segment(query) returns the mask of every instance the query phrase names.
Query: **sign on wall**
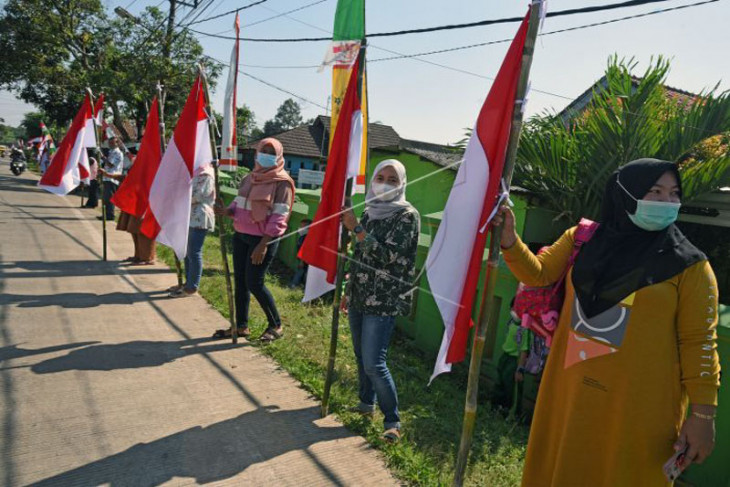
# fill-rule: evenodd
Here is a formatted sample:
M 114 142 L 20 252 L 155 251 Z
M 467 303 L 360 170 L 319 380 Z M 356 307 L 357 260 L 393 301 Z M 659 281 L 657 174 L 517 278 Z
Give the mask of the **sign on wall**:
M 325 172 L 321 171 L 317 171 L 302 169 L 300 169 L 298 173 L 298 184 L 308 184 L 316 186 L 322 186 L 323 184 Z

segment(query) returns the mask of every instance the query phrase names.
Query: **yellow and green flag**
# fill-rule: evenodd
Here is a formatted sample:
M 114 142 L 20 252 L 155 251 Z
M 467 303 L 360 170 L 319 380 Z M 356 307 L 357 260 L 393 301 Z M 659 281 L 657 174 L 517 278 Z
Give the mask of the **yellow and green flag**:
M 357 76 L 357 70 L 352 68 L 356 65 L 362 42 L 365 38 L 365 21 L 364 0 L 339 0 L 336 11 L 334 26 L 333 41 L 326 54 L 322 66 L 333 66 L 332 91 L 332 112 L 330 128 L 330 150 L 334 139 L 334 133 L 351 75 Z M 366 76 L 364 72 L 361 101 L 363 119 L 362 142 L 363 147 L 360 168 L 354 187 L 355 192 L 364 192 L 366 183 L 365 179 L 368 153 L 367 147 L 368 120 L 366 90 Z

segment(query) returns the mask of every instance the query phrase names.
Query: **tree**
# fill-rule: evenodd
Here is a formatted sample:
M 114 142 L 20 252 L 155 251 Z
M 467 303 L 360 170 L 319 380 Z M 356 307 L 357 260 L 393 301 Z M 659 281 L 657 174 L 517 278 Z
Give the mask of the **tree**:
M 116 126 L 124 133 L 122 122 L 124 118 L 132 118 L 141 126 L 146 118 L 147 106 L 153 95 L 158 80 L 165 80 L 167 96 L 165 110 L 168 120 L 182 108 L 195 75 L 194 66 L 204 60 L 202 47 L 188 31 L 184 30 L 172 36 L 169 60 L 164 54 L 164 15 L 158 8 L 148 7 L 138 22 L 128 19 L 109 18 L 99 0 L 66 0 L 62 2 L 37 0 L 10 0 L 5 4 L 0 20 L 0 52 L 4 52 L 3 68 L 0 72 L 0 86 L 10 90 L 26 102 L 34 104 L 47 114 L 49 121 L 64 127 L 75 115 L 87 87 L 92 87 L 95 93 L 104 92 Z M 208 78 L 212 85 L 222 69 L 219 65 L 207 65 Z
M 24 138 L 24 129 L 20 127 L 12 127 L 0 122 L 0 144 L 9 144 L 13 142 L 19 138 Z
M 678 162 L 682 175 L 685 201 L 727 184 L 730 177 L 730 153 L 727 146 L 712 139 L 730 130 L 730 92 L 717 94 L 714 90 L 702 93 L 692 102 L 680 104 L 666 96 L 664 85 L 669 68 L 669 62 L 661 58 L 651 64 L 641 78 L 632 75 L 637 63 L 612 57 L 608 64 L 605 89 L 596 92 L 585 110 L 567 123 L 553 113 L 539 116 L 528 121 L 521 135 L 515 170 L 515 182 L 538 196 L 543 207 L 555 211 L 564 226 L 575 223 L 580 217 L 598 218 L 605 185 L 610 175 L 623 164 L 642 157 L 658 158 Z
M 257 126 L 254 112 L 245 104 L 242 106 L 237 108 L 237 137 L 239 142 L 239 146 L 243 146 L 252 140 L 257 140 L 263 136 L 263 132 Z
M 274 118 L 266 122 L 263 129 L 263 135 L 268 136 L 273 135 L 293 128 L 299 126 L 303 123 L 303 118 L 301 114 L 301 106 L 293 99 L 289 98 L 280 105 Z
M 43 122 L 46 117 L 45 113 L 39 112 L 30 112 L 25 114 L 23 119 L 20 124 L 20 128 L 24 129 L 24 136 L 28 139 L 30 139 L 41 135 L 40 123 Z

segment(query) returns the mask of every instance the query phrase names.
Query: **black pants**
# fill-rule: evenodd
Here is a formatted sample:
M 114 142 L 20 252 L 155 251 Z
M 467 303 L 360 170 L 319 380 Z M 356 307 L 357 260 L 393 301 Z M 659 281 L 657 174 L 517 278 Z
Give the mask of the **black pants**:
M 117 189 L 118 185 L 113 183 L 110 181 L 103 181 L 103 196 L 104 206 L 106 214 L 106 220 L 109 221 L 114 220 L 115 212 L 115 208 L 111 201 L 112 196 L 114 195 Z
M 269 245 L 263 262 L 257 266 L 251 263 L 251 254 L 263 237 L 244 234 L 236 232 L 233 237 L 233 256 L 235 289 L 236 323 L 238 328 L 248 327 L 250 297 L 252 293 L 265 313 L 270 327 L 281 327 L 281 320 L 274 299 L 264 282 L 266 272 L 272 261 L 278 248 L 278 242 Z
M 97 179 L 92 179 L 88 187 L 87 200 L 85 204 L 85 208 L 86 207 L 94 208 L 98 206 L 98 201 L 99 183 Z

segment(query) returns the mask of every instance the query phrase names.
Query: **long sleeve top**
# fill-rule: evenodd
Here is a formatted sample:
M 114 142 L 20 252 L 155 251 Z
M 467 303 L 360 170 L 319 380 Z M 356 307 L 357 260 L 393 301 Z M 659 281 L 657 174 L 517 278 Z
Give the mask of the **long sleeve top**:
M 234 228 L 236 232 L 256 236 L 263 236 L 278 237 L 284 234 L 287 228 L 292 203 L 294 195 L 289 183 L 285 181 L 278 182 L 271 207 L 265 220 L 260 222 L 254 222 L 252 218 L 251 203 L 245 195 L 249 194 L 251 186 L 250 177 L 246 176 L 241 183 L 239 194 L 229 206 L 234 212 L 233 216 Z
M 214 176 L 206 172 L 201 172 L 193 178 L 192 185 L 192 192 L 190 222 L 190 227 L 201 229 L 212 230 L 215 225 L 215 216 L 213 208 L 216 196 L 215 189 Z
M 661 466 L 671 455 L 688 403 L 716 405 L 720 370 L 716 344 L 718 293 L 715 277 L 708 262 L 702 260 L 672 278 L 637 290 L 613 308 L 589 319 L 583 314 L 572 284 L 572 268 L 567 277 L 565 300 L 543 378 L 530 436 L 523 480 L 525 486 L 568 485 L 614 486 L 619 485 L 666 486 Z M 574 244 L 574 227 L 542 254 L 535 257 L 521 240 L 504 252 L 505 261 L 517 278 L 528 286 L 546 286 L 558 281 L 567 264 Z
M 365 314 L 383 316 L 407 315 L 411 309 L 415 272 L 415 263 L 420 227 L 420 218 L 418 212 L 414 208 L 404 210 L 382 220 L 370 220 L 366 212 L 360 223 L 368 233 L 363 241 L 356 241 L 352 260 L 350 262 L 350 279 L 348 283 L 348 294 L 351 306 Z

